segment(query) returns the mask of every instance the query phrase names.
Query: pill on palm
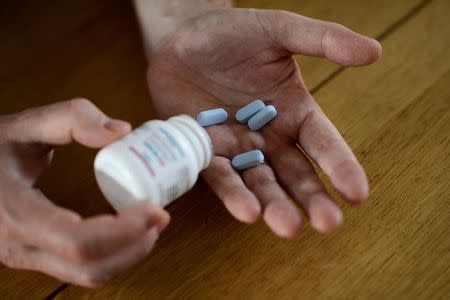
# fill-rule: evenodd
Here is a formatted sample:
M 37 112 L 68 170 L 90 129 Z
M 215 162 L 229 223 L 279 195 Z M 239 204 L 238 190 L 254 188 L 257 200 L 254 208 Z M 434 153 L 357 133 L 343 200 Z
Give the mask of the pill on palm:
M 262 109 L 266 106 L 265 105 L 263 101 L 258 99 L 250 103 L 238 110 L 235 116 L 236 120 L 240 123 L 245 124 L 248 120 Z
M 217 108 L 215 109 L 214 109 L 203 111 L 198 114 L 196 119 L 199 124 L 200 125 L 204 127 L 223 123 L 224 122 L 228 119 L 228 113 L 222 108 Z
M 257 166 L 263 163 L 264 161 L 264 157 L 263 153 L 259 150 L 253 150 L 238 155 L 233 158 L 232 161 L 232 166 L 236 169 L 240 171 L 249 168 Z
M 268 105 L 262 109 L 252 117 L 250 119 L 248 122 L 248 126 L 252 131 L 256 131 L 260 129 L 272 120 L 277 116 L 277 112 L 274 106 L 270 105 Z

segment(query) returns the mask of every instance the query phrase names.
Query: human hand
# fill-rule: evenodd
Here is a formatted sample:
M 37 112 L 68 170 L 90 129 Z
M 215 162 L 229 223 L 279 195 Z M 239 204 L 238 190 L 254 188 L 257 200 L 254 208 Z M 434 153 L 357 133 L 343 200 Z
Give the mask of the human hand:
M 28 110 L 17 114 L 0 117 L 0 261 L 8 267 L 39 271 L 55 277 L 61 280 L 89 287 L 97 286 L 133 265 L 149 253 L 160 233 L 169 222 L 169 215 L 162 209 L 146 203 L 131 208 L 116 215 L 103 215 L 83 220 L 77 213 L 56 206 L 34 187 L 37 178 L 50 163 L 54 147 L 76 142 L 91 148 L 99 148 L 112 142 L 130 131 L 130 125 L 122 121 L 110 119 L 88 101 L 79 99 Z
M 333 231 L 342 221 L 342 213 L 320 180 L 308 158 L 312 159 L 329 178 L 334 188 L 350 203 L 360 203 L 368 197 L 368 183 L 363 169 L 337 130 L 317 105 L 302 79 L 299 67 L 292 55 L 296 53 L 327 58 L 343 66 L 358 66 L 373 63 L 381 54 L 381 46 L 377 41 L 355 33 L 340 25 L 312 19 L 284 11 L 245 9 L 225 9 L 208 12 L 197 17 L 177 21 L 176 29 L 151 50 L 148 82 L 156 110 L 163 117 L 184 113 L 194 116 L 200 111 L 221 106 L 229 112 L 230 118 L 225 124 L 207 128 L 213 143 L 215 155 L 209 168 L 203 172 L 203 177 L 223 202 L 232 215 L 244 222 L 255 222 L 261 214 L 273 232 L 284 237 L 294 237 L 301 229 L 303 221 L 296 207 L 289 199 L 298 203 L 314 228 L 322 232 Z M 238 124 L 234 119 L 234 113 L 241 107 L 255 99 L 264 99 L 266 103 L 274 105 L 278 111 L 278 117 L 258 132 L 251 132 L 246 125 Z M 266 157 L 266 164 L 239 173 L 232 168 L 229 160 L 236 154 L 253 149 L 261 149 Z

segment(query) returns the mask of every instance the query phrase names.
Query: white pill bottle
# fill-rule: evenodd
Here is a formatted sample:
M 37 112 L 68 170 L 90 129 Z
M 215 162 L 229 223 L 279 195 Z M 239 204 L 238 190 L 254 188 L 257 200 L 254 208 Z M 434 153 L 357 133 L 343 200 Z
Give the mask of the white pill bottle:
M 94 164 L 96 180 L 105 197 L 116 210 L 120 210 L 141 201 L 148 201 L 164 207 L 193 187 L 200 172 L 210 164 L 213 153 L 211 141 L 206 131 L 192 117 L 185 115 L 180 115 L 171 118 L 166 121 L 154 120 L 147 122 L 119 140 L 105 147 L 97 154 Z

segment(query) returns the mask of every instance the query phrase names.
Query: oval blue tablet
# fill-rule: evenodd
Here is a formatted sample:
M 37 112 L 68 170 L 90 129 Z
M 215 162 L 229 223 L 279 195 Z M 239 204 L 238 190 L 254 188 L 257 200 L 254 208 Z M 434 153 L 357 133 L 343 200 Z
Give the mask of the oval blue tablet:
M 248 126 L 252 131 L 256 131 L 260 129 L 272 120 L 277 116 L 277 112 L 274 106 L 270 105 L 268 106 L 267 106 L 262 109 L 252 117 L 250 119 L 248 122 Z
M 198 114 L 196 119 L 199 124 L 200 125 L 204 127 L 223 123 L 224 122 L 228 119 L 228 113 L 222 108 L 217 108 L 215 109 L 214 109 L 203 111 Z
M 258 99 L 250 103 L 238 110 L 235 116 L 236 120 L 240 123 L 245 124 L 248 120 L 262 109 L 266 106 L 265 105 L 263 101 Z
M 260 165 L 260 164 L 264 163 L 264 157 L 263 153 L 259 150 L 253 150 L 238 155 L 233 158 L 232 161 L 232 166 L 236 169 L 240 171 L 243 170 Z

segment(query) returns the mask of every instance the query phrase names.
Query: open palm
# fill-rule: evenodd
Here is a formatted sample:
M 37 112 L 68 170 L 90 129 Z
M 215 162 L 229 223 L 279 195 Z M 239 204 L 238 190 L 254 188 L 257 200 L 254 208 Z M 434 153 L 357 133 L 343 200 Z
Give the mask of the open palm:
M 354 66 L 372 63 L 379 57 L 381 50 L 379 43 L 336 24 L 319 21 L 283 11 L 244 9 L 227 9 L 207 13 L 179 24 L 176 31 L 164 40 L 151 55 L 148 80 L 155 108 L 162 118 L 185 112 L 193 116 L 203 110 L 218 107 L 224 107 L 232 117 L 240 107 L 258 98 L 275 106 L 278 111 L 278 117 L 258 132 L 251 132 L 246 125 L 239 124 L 231 117 L 225 124 L 212 126 L 207 129 L 212 139 L 215 155 L 209 168 L 202 173 L 203 177 L 233 215 L 243 222 L 255 222 L 261 214 L 268 226 L 279 236 L 291 237 L 300 231 L 303 222 L 294 202 L 298 203 L 315 229 L 324 232 L 331 231 L 342 222 L 342 214 L 315 172 L 309 159 L 315 161 L 328 177 L 336 190 L 350 203 L 359 203 L 368 197 L 368 184 L 364 171 L 353 154 L 336 129 L 323 113 L 310 94 L 302 79 L 299 67 L 291 55 L 296 53 L 324 57 L 345 66 Z M 232 168 L 229 160 L 238 153 L 259 148 L 265 153 L 266 164 L 239 173 Z

